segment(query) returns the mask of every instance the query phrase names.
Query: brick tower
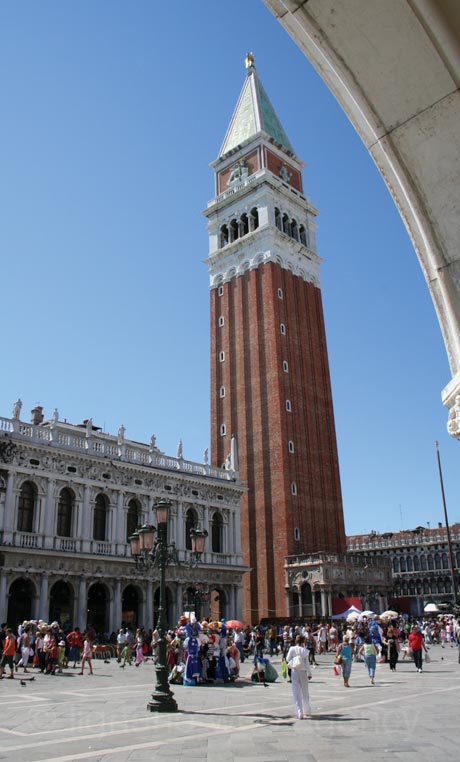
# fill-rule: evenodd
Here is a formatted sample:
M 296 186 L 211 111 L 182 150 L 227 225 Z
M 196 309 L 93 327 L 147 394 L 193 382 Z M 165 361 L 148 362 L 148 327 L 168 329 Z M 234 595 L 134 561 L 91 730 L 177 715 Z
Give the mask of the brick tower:
M 240 477 L 249 489 L 241 504 L 241 536 L 244 561 L 250 568 L 243 586 L 243 617 L 246 622 L 288 614 L 284 562 L 286 556 L 322 551 L 345 552 L 345 537 L 336 438 L 319 275 L 320 259 L 316 252 L 314 218 L 318 212 L 303 194 L 302 163 L 296 156 L 290 142 L 268 98 L 249 53 L 246 59 L 247 76 L 217 160 L 213 164 L 216 182 L 215 195 L 205 211 L 210 239 L 209 266 L 211 297 L 211 439 L 213 464 L 221 466 L 229 457 L 232 436 L 236 437 Z

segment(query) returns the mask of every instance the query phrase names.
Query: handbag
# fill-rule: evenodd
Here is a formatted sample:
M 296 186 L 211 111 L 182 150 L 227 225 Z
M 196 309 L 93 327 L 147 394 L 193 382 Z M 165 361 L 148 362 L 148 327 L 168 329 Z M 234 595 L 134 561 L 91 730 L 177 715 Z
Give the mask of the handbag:
M 341 655 L 342 654 L 338 654 L 335 659 L 334 663 L 337 665 L 341 665 L 343 660 L 343 659 Z

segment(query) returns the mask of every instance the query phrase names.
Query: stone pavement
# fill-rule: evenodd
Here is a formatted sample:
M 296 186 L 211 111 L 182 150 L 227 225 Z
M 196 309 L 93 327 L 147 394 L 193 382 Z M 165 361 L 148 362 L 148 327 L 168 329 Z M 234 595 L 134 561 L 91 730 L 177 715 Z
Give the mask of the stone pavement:
M 375 686 L 370 686 L 364 664 L 353 664 L 349 690 L 344 688 L 342 680 L 333 675 L 331 655 L 321 656 L 310 685 L 313 718 L 301 722 L 295 718 L 290 685 L 282 677 L 267 687 L 249 682 L 250 664 L 244 662 L 241 679 L 233 686 L 173 687 L 180 710 L 177 714 L 164 715 L 147 712 L 146 707 L 154 682 L 153 662 L 121 669 L 116 662 L 93 661 L 95 676 L 80 676 L 72 669 L 56 677 L 36 674 L 34 680 L 21 686 L 20 679 L 1 681 L 0 760 L 11 762 L 74 762 L 81 760 L 100 762 L 150 762 L 160 760 L 175 762 L 323 762 L 335 761 L 348 762 L 364 756 L 373 762 L 393 760 L 424 762 L 458 758 L 460 737 L 460 667 L 456 648 L 435 646 L 430 649 L 432 662 L 426 665 L 423 674 L 418 674 L 411 662 L 401 661 L 395 674 L 390 672 L 388 665 L 378 665 Z M 271 660 L 279 672 L 279 656 Z

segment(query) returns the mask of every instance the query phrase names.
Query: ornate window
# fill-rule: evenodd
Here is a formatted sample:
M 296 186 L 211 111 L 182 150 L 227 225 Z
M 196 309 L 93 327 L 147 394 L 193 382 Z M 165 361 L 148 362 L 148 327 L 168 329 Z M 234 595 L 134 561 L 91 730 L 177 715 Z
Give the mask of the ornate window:
M 34 517 L 37 492 L 35 485 L 31 482 L 27 481 L 23 483 L 20 491 L 18 505 L 18 513 L 17 530 L 23 532 L 33 532 Z
M 74 500 L 74 496 L 70 489 L 65 488 L 60 491 L 58 505 L 57 522 L 56 535 L 62 537 L 70 537 L 72 533 L 72 523 Z
M 223 549 L 223 521 L 222 517 L 220 513 L 216 512 L 212 517 L 211 528 L 211 546 L 212 552 L 221 553 Z
M 307 237 L 305 228 L 302 224 L 299 228 L 299 234 L 300 242 L 306 247 L 308 246 Z
M 129 540 L 129 538 L 135 531 L 139 526 L 141 522 L 141 513 L 139 504 L 137 500 L 131 499 L 128 504 L 127 519 L 127 525 L 126 523 L 127 530 L 126 539 Z
M 224 398 L 226 393 L 225 386 L 221 386 L 219 392 L 220 398 Z
M 275 225 L 280 231 L 282 228 L 281 217 L 280 210 L 277 208 L 275 208 Z
M 107 509 L 107 498 L 102 494 L 98 494 L 95 500 L 93 524 L 93 540 L 104 541 L 106 540 Z
M 224 317 L 225 316 L 219 316 L 218 323 L 219 327 L 223 327 L 225 322 Z
M 228 244 L 229 240 L 229 234 L 227 225 L 223 225 L 220 229 L 220 248 L 224 247 Z
M 226 434 L 226 427 L 225 423 L 222 423 L 220 427 L 220 434 L 221 436 L 225 436 Z

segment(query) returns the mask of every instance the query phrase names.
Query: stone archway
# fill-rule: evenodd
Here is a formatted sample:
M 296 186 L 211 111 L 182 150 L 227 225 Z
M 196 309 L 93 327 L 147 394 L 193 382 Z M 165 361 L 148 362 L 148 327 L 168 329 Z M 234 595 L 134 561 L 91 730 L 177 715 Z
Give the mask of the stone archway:
M 88 590 L 87 607 L 87 627 L 91 625 L 97 633 L 103 633 L 108 631 L 109 613 L 109 592 L 107 588 L 104 584 L 98 582 L 91 585 Z
M 73 624 L 74 598 L 74 592 L 72 586 L 67 582 L 60 580 L 53 584 L 50 590 L 50 600 L 49 617 L 50 621 L 58 621 L 62 627 Z
M 122 625 L 126 627 L 129 626 L 131 629 L 136 628 L 139 622 L 140 606 L 141 601 L 138 589 L 133 585 L 129 585 L 123 590 L 122 599 Z
M 444 340 L 453 378 L 442 392 L 443 402 L 449 409 L 449 433 L 460 439 L 460 260 L 458 226 L 460 174 L 460 93 L 458 87 L 460 76 L 460 27 L 457 3 L 428 0 L 415 3 L 371 3 L 367 0 L 297 0 L 264 0 L 266 4 L 310 61 L 333 93 L 364 142 L 393 198 L 409 233 L 432 297 Z M 371 48 L 377 55 L 368 55 Z
M 7 624 L 12 627 L 15 632 L 19 623 L 32 618 L 33 610 L 33 604 L 36 597 L 36 591 L 31 579 L 19 578 L 12 583 L 9 590 L 8 597 Z

